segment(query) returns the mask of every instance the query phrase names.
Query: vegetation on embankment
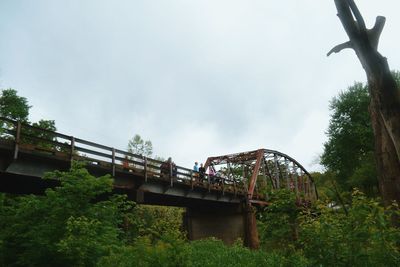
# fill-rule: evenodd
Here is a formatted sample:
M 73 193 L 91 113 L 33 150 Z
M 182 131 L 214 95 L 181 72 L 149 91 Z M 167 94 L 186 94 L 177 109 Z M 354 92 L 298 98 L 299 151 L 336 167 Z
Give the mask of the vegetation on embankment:
M 369 199 L 359 191 L 354 191 L 351 200 L 344 209 L 330 209 L 323 202 L 310 209 L 301 209 L 294 204 L 294 197 L 292 193 L 284 191 L 274 194 L 271 207 L 259 212 L 259 229 L 263 248 L 257 251 L 251 251 L 241 245 L 240 240 L 231 247 L 226 246 L 220 241 L 213 239 L 190 242 L 185 239 L 185 234 L 181 229 L 181 221 L 182 210 L 176 208 L 139 206 L 128 200 L 122 195 L 114 195 L 105 200 L 96 201 L 97 196 L 110 192 L 112 188 L 112 180 L 108 176 L 95 178 L 79 165 L 74 165 L 69 172 L 52 172 L 47 177 L 57 177 L 62 182 L 60 187 L 47 190 L 45 196 L 14 196 L 2 194 L 0 200 L 0 266 L 7 266 L 317 266 L 395 266 L 400 264 L 400 254 L 397 242 L 400 238 L 400 231 L 391 225 L 390 218 L 393 213 L 398 212 L 397 208 L 383 208 L 377 201 Z

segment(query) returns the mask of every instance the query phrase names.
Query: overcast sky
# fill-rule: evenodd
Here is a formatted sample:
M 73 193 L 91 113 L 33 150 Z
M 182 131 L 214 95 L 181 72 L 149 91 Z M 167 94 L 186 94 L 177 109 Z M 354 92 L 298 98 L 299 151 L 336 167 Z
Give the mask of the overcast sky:
M 356 81 L 365 82 L 366 76 L 352 49 L 326 57 L 326 53 L 337 44 L 348 40 L 337 16 L 333 0 L 287 0 L 283 1 L 261 0 L 179 0 L 135 0 L 118 1 L 60 0 L 36 1 L 0 0 L 0 88 L 14 88 L 33 105 L 30 115 L 31 122 L 41 119 L 54 119 L 59 132 L 125 150 L 129 139 L 136 134 L 152 141 L 155 154 L 165 158 L 171 156 L 178 165 L 192 167 L 194 161 L 204 162 L 207 157 L 262 148 L 275 149 L 294 157 L 310 171 L 321 169 L 315 162 L 322 151 L 329 119 L 329 100 Z M 369 28 L 373 25 L 376 15 L 386 15 L 387 22 L 381 38 L 379 51 L 388 58 L 391 69 L 400 69 L 399 37 L 400 17 L 400 0 L 357 0 Z

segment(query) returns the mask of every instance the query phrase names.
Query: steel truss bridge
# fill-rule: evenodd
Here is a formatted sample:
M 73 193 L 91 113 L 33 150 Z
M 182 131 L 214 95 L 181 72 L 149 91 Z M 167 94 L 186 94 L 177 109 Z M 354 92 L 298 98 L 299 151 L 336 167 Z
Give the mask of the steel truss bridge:
M 250 203 L 254 205 L 268 205 L 270 192 L 285 189 L 295 192 L 299 203 L 305 203 L 310 202 L 318 198 L 316 187 L 312 177 L 301 164 L 289 156 L 278 151 L 265 149 L 227 155 L 210 157 L 205 162 L 205 169 L 213 168 L 217 173 L 215 177 L 208 174 L 201 175 L 188 168 L 177 166 L 161 161 L 60 133 L 46 130 L 21 122 L 0 117 L 0 191 L 5 192 L 24 194 L 29 193 L 42 194 L 46 188 L 59 185 L 57 180 L 41 180 L 45 172 L 56 170 L 69 170 L 72 161 L 81 161 L 85 163 L 89 172 L 96 176 L 110 174 L 114 180 L 114 191 L 118 193 L 126 193 L 128 197 L 140 203 L 188 207 L 208 202 L 212 205 L 225 204 Z

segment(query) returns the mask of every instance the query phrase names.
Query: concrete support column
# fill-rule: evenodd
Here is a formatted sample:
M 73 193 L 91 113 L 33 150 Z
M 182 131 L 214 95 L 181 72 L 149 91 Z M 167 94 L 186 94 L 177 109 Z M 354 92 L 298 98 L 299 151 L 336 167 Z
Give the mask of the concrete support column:
M 220 239 L 226 244 L 229 245 L 233 244 L 239 238 L 244 241 L 244 245 L 252 249 L 256 249 L 259 248 L 259 241 L 255 213 L 252 208 L 244 208 L 239 205 L 237 207 L 226 209 L 222 208 L 209 210 L 205 209 L 187 208 L 184 218 L 184 222 L 185 230 L 187 231 L 189 240 L 195 240 L 213 237 Z
M 220 239 L 227 245 L 231 245 L 239 238 L 243 240 L 244 238 L 244 222 L 242 212 L 236 212 L 220 210 L 208 211 L 203 211 L 193 208 L 187 208 L 184 218 L 185 229 L 187 232 L 189 240 L 195 240 L 213 237 Z

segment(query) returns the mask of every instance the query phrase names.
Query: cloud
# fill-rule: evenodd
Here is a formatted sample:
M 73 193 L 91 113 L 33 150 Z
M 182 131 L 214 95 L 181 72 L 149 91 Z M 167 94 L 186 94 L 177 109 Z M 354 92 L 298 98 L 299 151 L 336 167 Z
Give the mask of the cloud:
M 332 97 L 356 81 L 365 81 L 365 75 L 354 53 L 349 50 L 327 58 L 326 53 L 331 47 L 348 39 L 337 18 L 333 1 L 294 0 L 288 1 L 128 1 L 50 1 L 20 2 L 7 0 L 0 3 L 0 87 L 14 87 L 33 104 L 31 120 L 55 119 L 59 130 L 68 134 L 119 148 L 125 149 L 129 139 L 137 133 L 152 141 L 157 155 L 165 157 L 173 156 L 178 164 L 190 167 L 195 160 L 204 161 L 207 156 L 251 150 L 262 147 L 281 150 L 295 158 L 307 168 L 320 168 L 311 164 L 315 156 L 321 152 L 329 117 L 328 103 Z M 397 11 L 400 6 L 398 1 L 358 2 L 369 26 L 377 14 L 385 14 L 388 19 L 380 46 L 393 68 L 398 68 L 400 60 L 396 25 L 400 23 Z

